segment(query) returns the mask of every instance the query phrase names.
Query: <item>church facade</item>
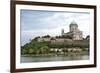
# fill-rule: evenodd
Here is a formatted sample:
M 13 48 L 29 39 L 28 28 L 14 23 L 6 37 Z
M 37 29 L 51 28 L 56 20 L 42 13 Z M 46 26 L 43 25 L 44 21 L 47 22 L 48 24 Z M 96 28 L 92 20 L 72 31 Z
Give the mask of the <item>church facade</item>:
M 62 36 L 69 38 L 73 40 L 83 40 L 83 35 L 82 31 L 79 30 L 78 27 L 77 23 L 74 21 L 73 20 L 69 26 L 70 30 L 69 28 L 69 32 L 65 33 L 64 34 L 64 29 L 62 29 Z

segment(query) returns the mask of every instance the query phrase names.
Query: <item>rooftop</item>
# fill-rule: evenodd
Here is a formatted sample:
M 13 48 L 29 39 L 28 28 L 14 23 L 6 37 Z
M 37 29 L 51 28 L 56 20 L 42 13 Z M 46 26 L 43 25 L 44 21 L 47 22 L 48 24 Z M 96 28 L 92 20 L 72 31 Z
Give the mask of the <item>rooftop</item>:
M 78 27 L 77 23 L 73 20 L 70 25 L 70 26 L 74 26 L 73 25 Z

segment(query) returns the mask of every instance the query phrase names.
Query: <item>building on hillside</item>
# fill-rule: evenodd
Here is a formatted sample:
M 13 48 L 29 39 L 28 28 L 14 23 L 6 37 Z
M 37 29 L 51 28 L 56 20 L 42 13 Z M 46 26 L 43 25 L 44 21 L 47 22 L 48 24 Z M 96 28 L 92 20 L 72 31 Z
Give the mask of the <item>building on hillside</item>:
M 73 40 L 83 40 L 83 36 L 82 31 L 79 30 L 78 27 L 77 23 L 74 21 L 72 21 L 69 27 L 70 28 L 69 32 L 65 33 L 64 34 L 64 29 L 62 29 L 62 30 L 61 33 L 62 31 L 62 36 L 69 38 Z
M 61 35 L 60 36 L 52 37 L 48 35 L 47 36 L 43 36 L 39 38 L 38 37 L 38 42 L 42 42 L 45 41 L 49 42 L 49 41 L 54 43 L 55 42 L 62 42 L 69 41 L 69 42 L 73 40 L 83 40 L 83 36 L 82 31 L 81 32 L 78 28 L 78 26 L 75 21 L 72 21 L 70 25 L 69 26 L 70 30 L 69 28 L 69 32 L 65 33 L 63 28 L 61 31 Z
M 51 38 L 49 37 L 43 38 L 41 37 L 36 40 L 39 42 L 47 41 L 45 42 L 47 42 L 51 40 Z

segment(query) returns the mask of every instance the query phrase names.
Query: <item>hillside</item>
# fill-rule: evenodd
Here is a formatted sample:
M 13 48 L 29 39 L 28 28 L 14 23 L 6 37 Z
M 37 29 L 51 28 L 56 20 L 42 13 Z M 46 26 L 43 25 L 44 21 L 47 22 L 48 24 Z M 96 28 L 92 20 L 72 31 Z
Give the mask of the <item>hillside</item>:
M 38 42 L 37 39 L 33 39 L 28 43 L 27 43 L 23 46 L 21 46 L 21 53 L 22 55 L 29 54 L 46 54 L 53 53 L 57 53 L 57 51 L 51 49 L 58 49 L 59 52 L 59 49 L 62 49 L 62 52 L 66 52 L 64 51 L 70 48 L 82 48 L 80 49 L 85 50 L 85 48 L 89 48 L 89 40 L 77 40 L 69 41 L 59 42 L 51 43 L 50 41 L 46 41 Z

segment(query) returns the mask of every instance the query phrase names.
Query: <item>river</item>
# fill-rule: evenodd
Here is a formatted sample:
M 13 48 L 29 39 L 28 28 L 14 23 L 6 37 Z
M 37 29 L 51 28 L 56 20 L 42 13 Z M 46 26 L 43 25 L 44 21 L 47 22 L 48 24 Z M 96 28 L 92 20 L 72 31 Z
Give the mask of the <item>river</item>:
M 21 63 L 25 63 L 38 62 L 43 62 L 56 61 L 66 61 L 79 60 L 88 60 L 89 58 L 89 56 L 87 55 L 80 55 L 76 56 L 30 56 L 32 57 L 28 56 L 21 56 Z

